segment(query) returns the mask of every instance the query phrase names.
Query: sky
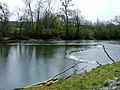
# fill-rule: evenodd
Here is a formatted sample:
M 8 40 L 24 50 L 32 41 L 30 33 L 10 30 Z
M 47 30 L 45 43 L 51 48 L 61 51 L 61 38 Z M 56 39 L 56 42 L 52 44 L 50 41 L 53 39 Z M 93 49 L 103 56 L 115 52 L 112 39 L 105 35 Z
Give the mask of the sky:
M 73 7 L 81 10 L 81 14 L 88 20 L 93 21 L 93 22 L 97 20 L 98 17 L 101 21 L 106 21 L 114 18 L 115 17 L 113 16 L 120 15 L 120 5 L 119 7 L 120 3 L 120 0 L 73 0 L 74 5 Z M 0 0 L 0 1 L 5 2 L 7 3 L 9 7 L 11 12 L 15 10 L 14 8 L 19 7 L 17 6 L 21 7 L 23 6 L 23 2 L 22 1 L 24 0 Z

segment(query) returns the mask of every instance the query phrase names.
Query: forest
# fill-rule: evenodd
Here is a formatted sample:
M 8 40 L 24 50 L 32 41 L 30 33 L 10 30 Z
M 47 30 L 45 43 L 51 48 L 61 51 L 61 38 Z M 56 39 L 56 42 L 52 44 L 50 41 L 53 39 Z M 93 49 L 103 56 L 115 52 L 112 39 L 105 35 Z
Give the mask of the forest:
M 20 8 L 16 8 L 16 10 L 12 14 L 9 10 L 9 8 L 7 4 L 3 2 L 0 2 L 0 40 L 27 40 L 32 39 L 45 40 L 49 39 L 62 40 L 90 40 L 116 40 L 120 39 L 120 16 L 118 15 L 117 15 L 112 19 L 108 21 L 102 21 L 98 19 L 94 22 L 86 20 L 84 16 L 82 16 L 81 10 L 73 8 L 74 4 L 73 4 L 72 0 L 60 0 L 60 7 L 56 9 L 56 7 L 54 1 L 50 0 L 37 0 L 33 2 L 33 0 L 24 0 L 24 6 L 26 7 Z M 10 21 L 10 16 L 12 15 L 17 18 L 16 19 L 15 21 Z

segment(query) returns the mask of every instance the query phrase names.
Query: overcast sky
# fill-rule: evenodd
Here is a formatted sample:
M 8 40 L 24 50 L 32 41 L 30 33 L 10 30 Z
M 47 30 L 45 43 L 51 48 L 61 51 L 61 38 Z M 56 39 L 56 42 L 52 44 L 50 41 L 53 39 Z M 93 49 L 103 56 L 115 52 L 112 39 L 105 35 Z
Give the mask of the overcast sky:
M 80 9 L 81 11 L 81 13 L 87 20 L 96 21 L 97 17 L 98 18 L 101 20 L 109 20 L 113 18 L 114 16 L 119 15 L 120 15 L 120 5 L 119 7 L 120 3 L 120 0 L 73 0 L 74 4 L 74 7 Z M 10 11 L 13 11 L 15 7 L 22 5 L 22 1 L 24 0 L 0 0 L 0 1 L 4 2 L 8 2 L 7 3 L 10 9 Z

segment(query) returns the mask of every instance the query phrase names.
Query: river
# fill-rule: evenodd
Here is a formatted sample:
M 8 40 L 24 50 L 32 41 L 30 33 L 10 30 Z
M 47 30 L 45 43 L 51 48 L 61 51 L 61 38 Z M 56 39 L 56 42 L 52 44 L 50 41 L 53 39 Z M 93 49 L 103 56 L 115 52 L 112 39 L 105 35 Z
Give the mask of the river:
M 98 66 L 96 63 L 96 61 L 102 64 L 112 63 L 112 61 L 107 57 L 102 48 L 99 44 L 104 44 L 107 52 L 109 53 L 112 58 L 116 60 L 120 59 L 120 41 L 107 41 L 89 40 L 82 40 L 78 41 L 41 41 L 31 42 L 9 43 L 1 43 L 0 46 L 0 90 L 13 90 L 11 89 L 22 87 L 39 82 L 46 80 L 52 77 L 58 73 L 73 65 L 79 59 L 88 63 L 81 63 L 76 66 L 76 69 L 79 69 L 87 65 L 88 66 L 84 69 L 88 71 Z M 60 77 L 68 76 L 76 72 L 74 68 L 59 76 Z

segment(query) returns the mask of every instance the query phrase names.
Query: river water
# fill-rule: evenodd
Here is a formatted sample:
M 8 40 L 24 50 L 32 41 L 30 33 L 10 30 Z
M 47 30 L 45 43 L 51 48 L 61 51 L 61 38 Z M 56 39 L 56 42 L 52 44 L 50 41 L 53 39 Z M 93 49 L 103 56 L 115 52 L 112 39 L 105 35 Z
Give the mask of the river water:
M 52 77 L 58 73 L 68 68 L 76 63 L 76 61 L 80 59 L 80 60 L 84 62 L 79 64 L 76 67 L 59 76 L 60 77 L 68 76 L 74 73 L 75 73 L 75 71 L 85 66 L 88 66 L 84 69 L 88 71 L 89 71 L 93 68 L 97 67 L 96 61 L 102 64 L 112 63 L 112 61 L 107 57 L 102 48 L 99 44 L 104 44 L 107 52 L 109 53 L 112 58 L 116 60 L 120 59 L 120 41 L 107 41 L 87 40 L 82 40 L 80 41 L 40 41 L 29 43 L 31 42 L 12 43 L 0 44 L 0 90 L 11 90 L 15 88 L 23 87 L 29 85 L 46 80 Z

